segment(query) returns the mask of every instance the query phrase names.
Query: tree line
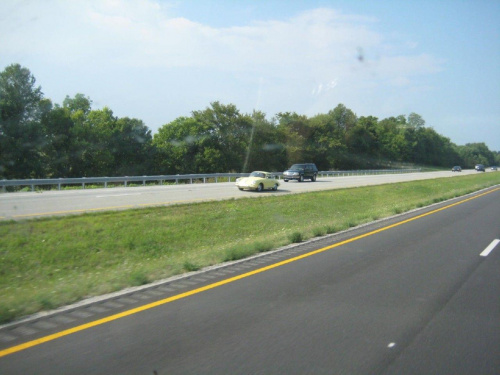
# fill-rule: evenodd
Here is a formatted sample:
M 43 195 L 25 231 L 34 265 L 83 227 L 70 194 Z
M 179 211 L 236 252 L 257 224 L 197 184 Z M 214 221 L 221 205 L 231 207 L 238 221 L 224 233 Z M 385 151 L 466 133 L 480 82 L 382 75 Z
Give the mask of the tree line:
M 491 151 L 484 143 L 474 143 L 458 146 L 426 125 L 423 118 L 415 113 L 382 119 L 372 116 L 358 116 L 344 105 L 339 104 L 327 113 L 309 117 L 292 112 L 279 113 L 269 120 L 261 110 L 246 114 L 240 112 L 235 105 L 212 102 L 205 110 L 196 110 L 188 117 L 180 117 L 162 126 L 155 135 L 140 119 L 115 116 L 110 108 L 92 109 L 92 100 L 80 93 L 72 97 L 66 96 L 62 104 L 55 104 L 45 96 L 29 69 L 13 63 L 0 73 L 0 179 L 11 179 L 153 175 L 228 172 L 248 172 L 254 170 L 283 171 L 293 163 L 314 162 L 320 170 L 337 170 L 383 168 L 395 168 L 407 165 L 450 167 L 454 165 L 470 168 L 477 164 L 500 165 L 500 153 Z

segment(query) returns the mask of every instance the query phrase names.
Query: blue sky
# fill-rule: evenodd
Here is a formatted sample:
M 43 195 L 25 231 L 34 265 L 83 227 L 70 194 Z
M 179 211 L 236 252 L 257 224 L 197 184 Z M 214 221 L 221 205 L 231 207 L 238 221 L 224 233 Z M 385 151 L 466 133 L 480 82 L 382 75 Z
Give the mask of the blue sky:
M 327 112 L 342 103 L 360 116 L 386 117 L 419 113 L 429 126 L 458 145 L 473 142 L 485 142 L 491 150 L 500 151 L 500 0 L 345 1 L 311 0 L 306 1 L 150 0 L 2 0 L 0 4 L 0 70 L 15 62 L 27 67 L 35 77 L 46 97 L 61 105 L 65 97 L 81 93 L 91 98 L 94 110 L 108 106 L 116 116 L 141 119 L 155 133 L 159 127 L 181 116 L 189 116 L 193 110 L 202 110 L 215 101 L 234 104 L 244 114 L 260 109 L 270 119 L 280 112 L 295 112 L 309 116 Z

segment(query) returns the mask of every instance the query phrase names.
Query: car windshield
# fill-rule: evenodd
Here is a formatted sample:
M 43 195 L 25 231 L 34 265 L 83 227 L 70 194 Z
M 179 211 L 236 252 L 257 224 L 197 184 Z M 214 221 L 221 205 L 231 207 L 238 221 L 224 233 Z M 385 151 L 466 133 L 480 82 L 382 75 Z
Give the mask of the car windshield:
M 261 172 L 252 172 L 250 175 L 250 177 L 255 177 L 266 178 L 266 177 L 265 173 Z
M 303 165 L 295 164 L 297 165 L 292 165 L 292 167 L 290 167 L 290 170 L 304 170 L 304 165 Z

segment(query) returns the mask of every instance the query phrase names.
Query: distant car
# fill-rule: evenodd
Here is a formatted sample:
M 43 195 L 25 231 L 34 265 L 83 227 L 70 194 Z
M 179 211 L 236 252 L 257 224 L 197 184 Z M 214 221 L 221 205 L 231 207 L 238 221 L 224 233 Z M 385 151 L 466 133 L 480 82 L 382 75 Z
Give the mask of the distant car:
M 485 168 L 484 165 L 480 164 L 478 164 L 475 166 L 475 170 L 479 172 L 480 171 L 485 172 Z
M 492 166 L 491 169 L 493 171 L 497 171 L 497 166 Z
M 274 178 L 272 174 L 268 172 L 260 171 L 254 171 L 247 177 L 242 177 L 237 179 L 235 184 L 239 190 L 256 190 L 254 191 L 272 190 L 276 191 L 280 184 L 278 180 Z
M 298 182 L 302 182 L 306 179 L 310 179 L 313 183 L 317 178 L 318 169 L 314 163 L 304 163 L 302 164 L 295 164 L 291 166 L 288 170 L 284 171 L 283 176 L 285 182 L 288 182 L 290 180 L 298 180 Z
M 460 166 L 455 166 L 452 168 L 452 172 L 461 172 L 462 170 Z

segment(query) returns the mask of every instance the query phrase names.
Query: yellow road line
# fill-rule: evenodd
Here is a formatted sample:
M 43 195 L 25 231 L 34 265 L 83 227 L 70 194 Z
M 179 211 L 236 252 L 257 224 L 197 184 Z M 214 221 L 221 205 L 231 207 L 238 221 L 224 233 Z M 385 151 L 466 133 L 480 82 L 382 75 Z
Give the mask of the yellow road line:
M 499 190 L 499 187 L 494 189 L 480 194 L 428 212 L 372 231 L 322 248 L 288 259 L 233 277 L 217 282 L 183 293 L 151 303 L 84 324 L 27 342 L 0 351 L 0 358 L 65 336 L 97 326 L 125 317 L 169 303 L 178 300 L 212 289 L 270 270 L 344 245 L 402 225 L 456 206 Z

